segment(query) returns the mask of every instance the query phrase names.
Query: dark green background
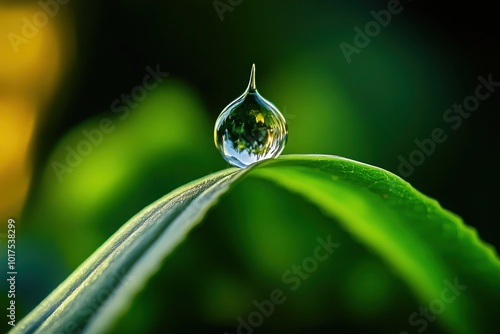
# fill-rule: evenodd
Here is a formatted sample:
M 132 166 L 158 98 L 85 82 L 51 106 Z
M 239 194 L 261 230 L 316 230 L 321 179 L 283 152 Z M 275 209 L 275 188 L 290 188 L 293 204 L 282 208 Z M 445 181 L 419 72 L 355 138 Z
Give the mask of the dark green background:
M 180 185 L 227 166 L 213 145 L 212 127 L 219 112 L 245 89 L 251 64 L 256 62 L 258 91 L 285 113 L 289 127 L 289 143 L 284 153 L 319 153 L 340 155 L 398 172 L 398 155 L 408 156 L 416 147 L 413 140 L 428 138 L 435 127 L 444 128 L 449 138 L 406 180 L 476 227 L 482 239 L 498 247 L 499 183 L 493 158 L 498 152 L 499 91 L 494 94 L 455 132 L 441 119 L 444 111 L 474 92 L 478 74 L 500 80 L 500 38 L 495 8 L 482 2 L 445 4 L 428 1 L 403 1 L 403 9 L 348 65 L 339 47 L 340 42 L 353 43 L 355 25 L 361 27 L 372 19 L 369 11 L 386 9 L 387 1 L 266 1 L 244 0 L 220 20 L 211 1 L 127 1 L 70 2 L 76 29 L 77 56 L 52 107 L 52 117 L 39 132 L 36 150 L 36 174 L 18 237 L 19 251 L 18 314 L 27 313 L 114 231 L 141 208 Z M 280 274 L 295 262 L 300 262 L 315 248 L 315 238 L 333 233 L 346 250 L 318 270 L 257 332 L 340 332 L 355 329 L 368 332 L 415 332 L 406 319 L 420 306 L 406 286 L 382 262 L 313 207 L 296 197 L 258 180 L 241 185 L 210 214 L 204 224 L 169 259 L 119 323 L 117 332 L 179 333 L 235 331 L 237 315 L 245 316 L 252 311 L 251 301 L 266 299 L 274 288 L 283 288 Z M 93 129 L 104 116 L 112 119 L 117 129 L 62 182 L 58 182 L 50 163 L 64 159 L 64 145 L 76 145 L 82 138 L 80 129 Z M 170 73 L 163 86 L 154 91 L 122 122 L 110 109 L 111 102 L 141 83 L 147 66 L 157 66 Z M 441 331 L 436 323 L 430 323 L 427 333 Z

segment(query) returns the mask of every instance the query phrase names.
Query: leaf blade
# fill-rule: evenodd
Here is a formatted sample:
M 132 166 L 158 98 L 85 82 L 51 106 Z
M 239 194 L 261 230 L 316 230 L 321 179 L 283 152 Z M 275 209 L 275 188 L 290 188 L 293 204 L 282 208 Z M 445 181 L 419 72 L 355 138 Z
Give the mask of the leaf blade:
M 487 271 L 489 275 L 480 279 L 491 285 L 491 291 L 496 291 L 496 297 L 500 299 L 500 262 L 493 247 L 484 243 L 479 239 L 475 230 L 465 225 L 459 217 L 441 207 L 438 202 L 423 195 L 397 176 L 382 169 L 340 157 L 320 156 L 298 156 L 288 155 L 278 162 L 269 163 L 269 168 L 255 169 L 252 174 L 276 183 L 290 191 L 300 194 L 322 209 L 327 214 L 339 219 L 343 226 L 347 230 L 381 257 L 408 282 L 422 302 L 429 304 L 432 300 L 439 299 L 443 290 L 448 286 L 444 281 L 453 282 L 455 277 L 459 275 L 458 279 L 479 277 L 479 272 Z M 471 300 L 467 294 L 463 294 L 457 302 L 446 305 L 446 313 L 441 316 L 450 329 L 458 333 L 468 333 L 481 326 L 480 322 L 492 321 L 494 315 L 484 316 L 467 309 L 478 302 Z M 465 251 L 474 249 L 477 258 L 482 258 L 482 264 L 474 268 L 476 275 L 469 275 L 470 259 L 463 255 L 458 266 L 450 265 L 452 258 L 460 255 L 461 248 L 457 246 L 447 253 L 441 254 L 440 246 L 434 246 L 435 240 L 446 241 L 443 237 L 429 238 L 429 233 L 437 235 L 443 229 L 458 231 L 452 241 L 458 243 Z M 402 202 L 415 204 L 415 209 L 402 209 Z M 420 220 L 429 222 L 423 228 L 418 224 Z M 388 206 L 388 210 L 379 206 L 383 202 Z M 352 203 L 359 203 L 356 209 L 352 209 Z M 333 175 L 336 182 L 328 182 Z M 336 184 L 343 181 L 348 185 Z M 357 186 L 361 191 L 354 191 Z M 406 241 L 403 245 L 399 239 Z M 330 197 L 326 194 L 337 194 Z M 493 297 L 490 304 L 494 305 Z
M 484 291 L 491 294 L 491 302 L 499 296 L 492 291 L 500 286 L 500 262 L 493 248 L 484 244 L 471 228 L 465 226 L 458 217 L 441 208 L 437 202 L 424 196 L 394 174 L 378 168 L 340 157 L 312 155 L 301 155 L 269 160 L 243 170 L 229 169 L 205 177 L 180 188 L 147 207 L 123 226 L 60 286 L 12 330 L 17 332 L 72 331 L 83 327 L 88 332 L 102 332 L 109 326 L 109 319 L 115 317 L 157 268 L 162 261 L 186 236 L 218 199 L 243 177 L 249 175 L 266 179 L 307 198 L 329 215 L 339 218 L 347 230 L 386 261 L 404 279 L 423 302 L 438 296 L 443 287 L 442 280 L 456 274 L 487 285 L 480 298 L 463 295 L 457 303 L 447 305 L 447 312 L 442 316 L 447 326 L 457 332 L 478 329 L 476 315 L 467 310 L 471 298 L 477 303 L 486 300 Z M 439 245 L 444 240 L 451 240 L 467 251 L 462 254 L 452 247 L 447 250 Z M 479 264 L 468 267 L 469 258 L 480 260 Z M 90 319 L 95 310 L 100 310 L 95 317 Z M 456 263 L 449 260 L 457 255 Z M 131 277 L 132 281 L 119 285 Z M 429 236 L 429 231 L 436 234 Z
M 150 275 L 157 268 L 143 266 L 149 262 L 150 256 L 156 256 L 157 263 L 150 263 L 157 266 L 161 261 L 157 253 L 151 252 L 163 238 L 155 236 L 165 230 L 169 239 L 161 259 L 180 243 L 190 229 L 194 227 L 208 210 L 227 189 L 230 181 L 234 182 L 247 171 L 230 168 L 193 182 L 172 192 L 144 209 L 130 220 L 109 239 L 66 280 L 12 330 L 12 333 L 52 332 L 56 331 L 71 332 L 84 327 L 95 309 L 100 309 L 108 297 L 107 293 L 118 288 L 126 297 L 130 297 Z M 104 330 L 102 315 L 97 315 L 91 322 L 90 330 Z M 125 285 L 119 285 L 128 275 L 130 279 L 130 271 L 138 265 L 142 272 Z M 123 302 L 123 296 L 117 299 L 115 293 L 114 303 L 105 306 L 117 313 L 116 302 Z M 175 206 L 184 205 L 190 208 L 190 211 L 180 210 Z M 191 214 L 189 221 L 183 220 L 183 216 Z M 76 296 L 84 301 L 75 301 Z

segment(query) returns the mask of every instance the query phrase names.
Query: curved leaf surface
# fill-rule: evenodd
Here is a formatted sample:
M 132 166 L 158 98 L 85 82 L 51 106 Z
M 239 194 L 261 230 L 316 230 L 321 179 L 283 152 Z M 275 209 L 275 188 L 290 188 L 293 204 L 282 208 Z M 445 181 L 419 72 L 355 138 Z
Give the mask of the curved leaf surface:
M 325 214 L 337 218 L 344 228 L 387 263 L 394 271 L 404 279 L 426 307 L 439 299 L 446 307 L 439 319 L 445 327 L 454 332 L 484 332 L 494 328 L 494 305 L 500 298 L 500 262 L 494 249 L 480 240 L 474 230 L 463 223 L 460 218 L 444 209 L 435 201 L 421 194 L 399 177 L 382 169 L 340 157 L 313 155 L 290 155 L 263 162 L 242 170 L 231 168 L 205 177 L 180 188 L 142 210 L 121 228 L 52 293 L 11 331 L 15 333 L 58 332 L 72 332 L 82 329 L 92 333 L 104 331 L 158 268 L 162 262 L 200 221 L 208 210 L 239 180 L 247 176 L 264 178 L 301 195 L 323 210 Z M 455 294 L 452 301 L 450 291 Z

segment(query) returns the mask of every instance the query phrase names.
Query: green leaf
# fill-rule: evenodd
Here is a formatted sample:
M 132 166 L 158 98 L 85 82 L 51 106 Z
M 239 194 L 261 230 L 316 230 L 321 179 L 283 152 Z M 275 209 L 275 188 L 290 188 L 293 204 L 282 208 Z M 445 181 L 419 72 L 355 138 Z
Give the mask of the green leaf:
M 434 301 L 439 300 L 446 308 L 438 318 L 445 328 L 458 333 L 485 332 L 494 328 L 494 307 L 500 298 L 500 262 L 493 248 L 480 240 L 473 229 L 464 225 L 460 218 L 444 209 L 435 201 L 421 194 L 399 177 L 382 169 L 339 157 L 311 155 L 299 156 L 284 156 L 240 170 L 232 168 L 205 177 L 180 188 L 145 208 L 122 227 L 49 296 L 13 329 L 12 333 L 53 332 L 71 332 L 81 328 L 93 333 L 106 330 L 127 304 L 159 267 L 163 259 L 172 252 L 222 195 L 232 188 L 236 182 L 247 176 L 264 178 L 301 195 L 323 210 L 325 214 L 336 218 L 344 228 L 383 260 L 406 282 L 425 307 L 432 307 Z M 452 301 L 448 286 L 458 284 Z

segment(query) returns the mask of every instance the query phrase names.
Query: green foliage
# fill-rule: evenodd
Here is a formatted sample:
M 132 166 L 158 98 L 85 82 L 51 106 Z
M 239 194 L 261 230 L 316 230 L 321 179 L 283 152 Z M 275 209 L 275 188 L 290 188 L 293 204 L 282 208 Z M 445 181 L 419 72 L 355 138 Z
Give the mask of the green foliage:
M 73 331 L 78 328 L 84 328 L 93 333 L 108 329 L 147 281 L 160 267 L 161 262 L 184 240 L 190 230 L 197 225 L 212 206 L 241 180 L 249 177 L 269 180 L 304 197 L 318 207 L 328 216 L 339 222 L 340 227 L 377 256 L 403 280 L 424 305 L 441 297 L 446 281 L 452 282 L 456 279 L 468 288 L 452 302 L 446 304 L 446 310 L 437 320 L 451 332 L 486 332 L 495 328 L 494 302 L 500 300 L 500 262 L 494 250 L 479 239 L 474 230 L 468 227 L 455 215 L 441 208 L 437 202 L 421 194 L 400 178 L 382 169 L 339 157 L 312 155 L 297 156 L 289 155 L 255 165 L 246 169 L 226 169 L 183 186 L 145 208 L 122 227 L 49 296 L 13 329 L 13 333 Z M 283 251 L 287 241 L 277 240 L 269 251 Z M 256 212 L 260 209 L 252 202 L 244 204 Z M 339 251 L 337 259 L 341 262 L 344 255 Z M 273 230 L 273 221 L 267 222 Z

